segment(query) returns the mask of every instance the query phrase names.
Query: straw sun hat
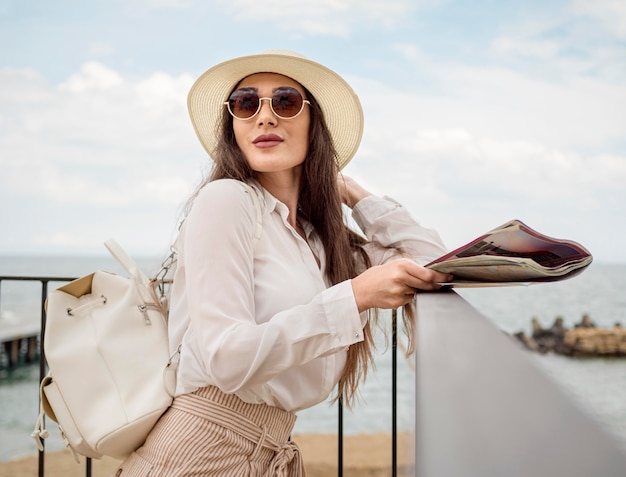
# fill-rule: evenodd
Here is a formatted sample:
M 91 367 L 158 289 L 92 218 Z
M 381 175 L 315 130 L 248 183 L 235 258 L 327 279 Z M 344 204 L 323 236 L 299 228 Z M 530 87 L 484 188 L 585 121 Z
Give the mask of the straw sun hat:
M 244 78 L 252 74 L 264 72 L 280 74 L 292 78 L 310 91 L 320 105 L 333 140 L 338 156 L 338 165 L 340 170 L 352 159 L 358 148 L 363 133 L 363 113 L 358 97 L 344 79 L 328 68 L 293 51 L 291 50 L 266 50 L 259 54 L 241 57 L 226 61 L 211 68 L 201 75 L 191 88 L 188 97 L 188 109 L 195 130 L 204 148 L 212 157 L 218 142 L 217 130 L 224 110 L 223 105 L 237 84 Z

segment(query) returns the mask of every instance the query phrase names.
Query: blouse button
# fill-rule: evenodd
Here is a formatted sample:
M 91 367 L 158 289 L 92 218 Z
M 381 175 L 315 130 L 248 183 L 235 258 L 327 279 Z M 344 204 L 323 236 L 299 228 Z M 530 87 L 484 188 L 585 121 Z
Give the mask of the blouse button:
M 355 332 L 355 338 L 359 338 L 360 334 L 357 332 Z

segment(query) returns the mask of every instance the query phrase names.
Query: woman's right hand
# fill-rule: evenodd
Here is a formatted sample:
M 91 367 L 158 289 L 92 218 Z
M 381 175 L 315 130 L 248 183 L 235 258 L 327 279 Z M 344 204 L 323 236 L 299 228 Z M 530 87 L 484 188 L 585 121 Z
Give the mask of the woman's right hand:
M 337 178 L 338 189 L 343 203 L 353 209 L 357 202 L 371 194 L 369 191 L 364 188 L 353 179 L 340 173 Z
M 409 259 L 403 258 L 381 265 L 373 266 L 354 278 L 351 282 L 359 313 L 371 308 L 392 309 L 400 307 L 410 302 L 418 290 L 437 290 L 441 288 L 441 284 L 448 282 L 452 279 L 451 275 L 426 268 Z

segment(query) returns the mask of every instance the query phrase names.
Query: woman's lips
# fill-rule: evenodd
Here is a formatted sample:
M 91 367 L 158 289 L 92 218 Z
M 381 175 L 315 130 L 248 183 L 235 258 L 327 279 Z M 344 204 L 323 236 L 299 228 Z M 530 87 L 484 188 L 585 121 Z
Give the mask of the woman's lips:
M 259 136 L 253 140 L 253 144 L 258 147 L 262 148 L 266 148 L 273 147 L 279 145 L 283 141 L 281 137 L 277 135 L 273 134 L 263 135 Z

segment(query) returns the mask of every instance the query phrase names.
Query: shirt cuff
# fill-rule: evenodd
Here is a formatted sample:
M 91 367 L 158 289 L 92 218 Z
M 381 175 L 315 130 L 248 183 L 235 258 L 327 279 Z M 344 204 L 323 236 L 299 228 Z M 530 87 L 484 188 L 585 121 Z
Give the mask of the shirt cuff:
M 328 325 L 331 332 L 336 338 L 336 347 L 349 346 L 358 342 L 363 341 L 363 328 L 367 321 L 367 312 L 359 314 L 350 279 L 327 289 L 324 293 L 323 305 L 328 321 Z

